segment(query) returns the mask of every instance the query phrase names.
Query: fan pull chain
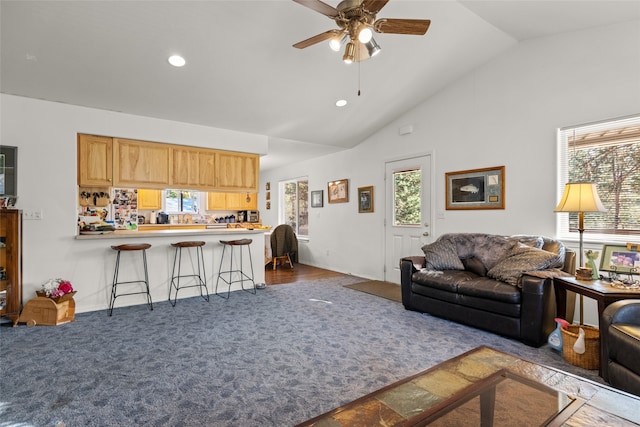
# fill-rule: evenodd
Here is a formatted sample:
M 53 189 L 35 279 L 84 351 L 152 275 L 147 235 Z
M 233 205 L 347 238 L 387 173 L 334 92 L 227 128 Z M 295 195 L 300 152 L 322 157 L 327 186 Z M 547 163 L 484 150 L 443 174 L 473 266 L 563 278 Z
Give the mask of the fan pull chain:
M 361 60 L 359 60 L 358 63 L 358 89 L 357 96 L 360 96 L 361 94 L 360 86 L 361 84 Z M 359 49 L 360 51 L 361 46 L 362 45 L 358 44 L 358 55 L 360 54 Z

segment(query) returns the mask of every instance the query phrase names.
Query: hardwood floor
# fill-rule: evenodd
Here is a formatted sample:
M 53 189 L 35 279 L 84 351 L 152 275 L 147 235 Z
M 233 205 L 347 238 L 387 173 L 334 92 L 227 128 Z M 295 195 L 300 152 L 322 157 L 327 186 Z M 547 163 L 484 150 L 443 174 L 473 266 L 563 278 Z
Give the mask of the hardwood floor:
M 272 268 L 272 264 L 267 265 L 265 268 L 265 283 L 268 285 L 273 285 L 289 283 L 305 280 L 313 280 L 326 278 L 343 276 L 344 274 L 307 265 L 296 263 L 294 263 L 294 269 L 289 268 L 289 264 L 283 265 L 278 265 L 275 271 Z

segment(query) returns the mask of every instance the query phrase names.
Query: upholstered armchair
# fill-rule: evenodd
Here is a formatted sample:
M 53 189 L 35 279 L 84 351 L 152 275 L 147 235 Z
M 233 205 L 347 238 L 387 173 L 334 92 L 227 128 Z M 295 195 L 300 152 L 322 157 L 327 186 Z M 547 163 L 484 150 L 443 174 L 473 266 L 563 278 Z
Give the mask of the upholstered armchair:
M 610 305 L 604 310 L 600 324 L 600 331 L 603 348 L 602 373 L 603 378 L 611 385 L 622 390 L 635 394 L 640 396 L 640 299 L 629 299 L 615 302 Z

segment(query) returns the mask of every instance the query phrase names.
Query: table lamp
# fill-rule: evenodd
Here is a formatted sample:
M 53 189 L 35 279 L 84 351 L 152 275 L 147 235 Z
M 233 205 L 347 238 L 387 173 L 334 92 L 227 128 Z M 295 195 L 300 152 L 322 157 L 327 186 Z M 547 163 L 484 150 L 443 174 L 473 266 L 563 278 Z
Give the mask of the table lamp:
M 578 213 L 579 217 L 579 223 L 578 227 L 579 235 L 579 267 L 584 267 L 583 262 L 583 247 L 584 215 L 585 212 L 607 212 L 598 195 L 596 185 L 589 182 L 575 182 L 565 184 L 564 192 L 560 201 L 554 211 L 561 212 Z M 580 324 L 583 325 L 583 296 L 580 294 Z

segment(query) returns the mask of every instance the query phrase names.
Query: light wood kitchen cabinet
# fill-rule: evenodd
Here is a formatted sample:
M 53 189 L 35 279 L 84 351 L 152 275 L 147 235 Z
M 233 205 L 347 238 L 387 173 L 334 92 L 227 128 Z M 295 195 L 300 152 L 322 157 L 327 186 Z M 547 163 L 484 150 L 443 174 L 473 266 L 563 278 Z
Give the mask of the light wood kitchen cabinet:
M 16 327 L 22 306 L 23 299 L 22 280 L 22 222 L 23 216 L 21 210 L 11 209 L 0 209 L 0 317 L 4 316 L 12 320 L 14 326 Z
M 79 186 L 99 187 L 112 186 L 112 175 L 113 171 L 112 164 L 113 153 L 112 155 L 113 138 L 100 136 L 82 134 L 78 134 L 77 144 L 78 161 L 77 159 L 78 173 L 77 177 Z
M 114 141 L 114 186 L 123 187 L 140 188 L 169 188 L 170 165 L 171 145 L 151 142 L 122 139 L 115 138 Z
M 239 210 L 257 210 L 258 206 L 257 193 L 232 193 L 208 192 L 207 210 L 226 210 L 230 211 Z
M 211 189 L 215 187 L 215 150 L 201 149 L 196 149 L 188 147 L 182 147 L 172 146 L 172 155 L 173 165 L 170 180 L 172 188 L 205 189 Z
M 227 210 L 227 206 L 226 202 L 227 198 L 227 194 L 225 193 L 213 192 L 209 192 L 207 198 L 207 210 Z
M 227 193 L 227 210 L 257 210 L 257 193 Z
M 161 210 L 162 208 L 163 190 L 147 189 L 138 189 L 138 210 Z
M 220 190 L 226 190 L 238 192 L 256 192 L 258 189 L 259 173 L 259 156 L 256 154 L 222 151 L 216 151 L 216 187 Z

